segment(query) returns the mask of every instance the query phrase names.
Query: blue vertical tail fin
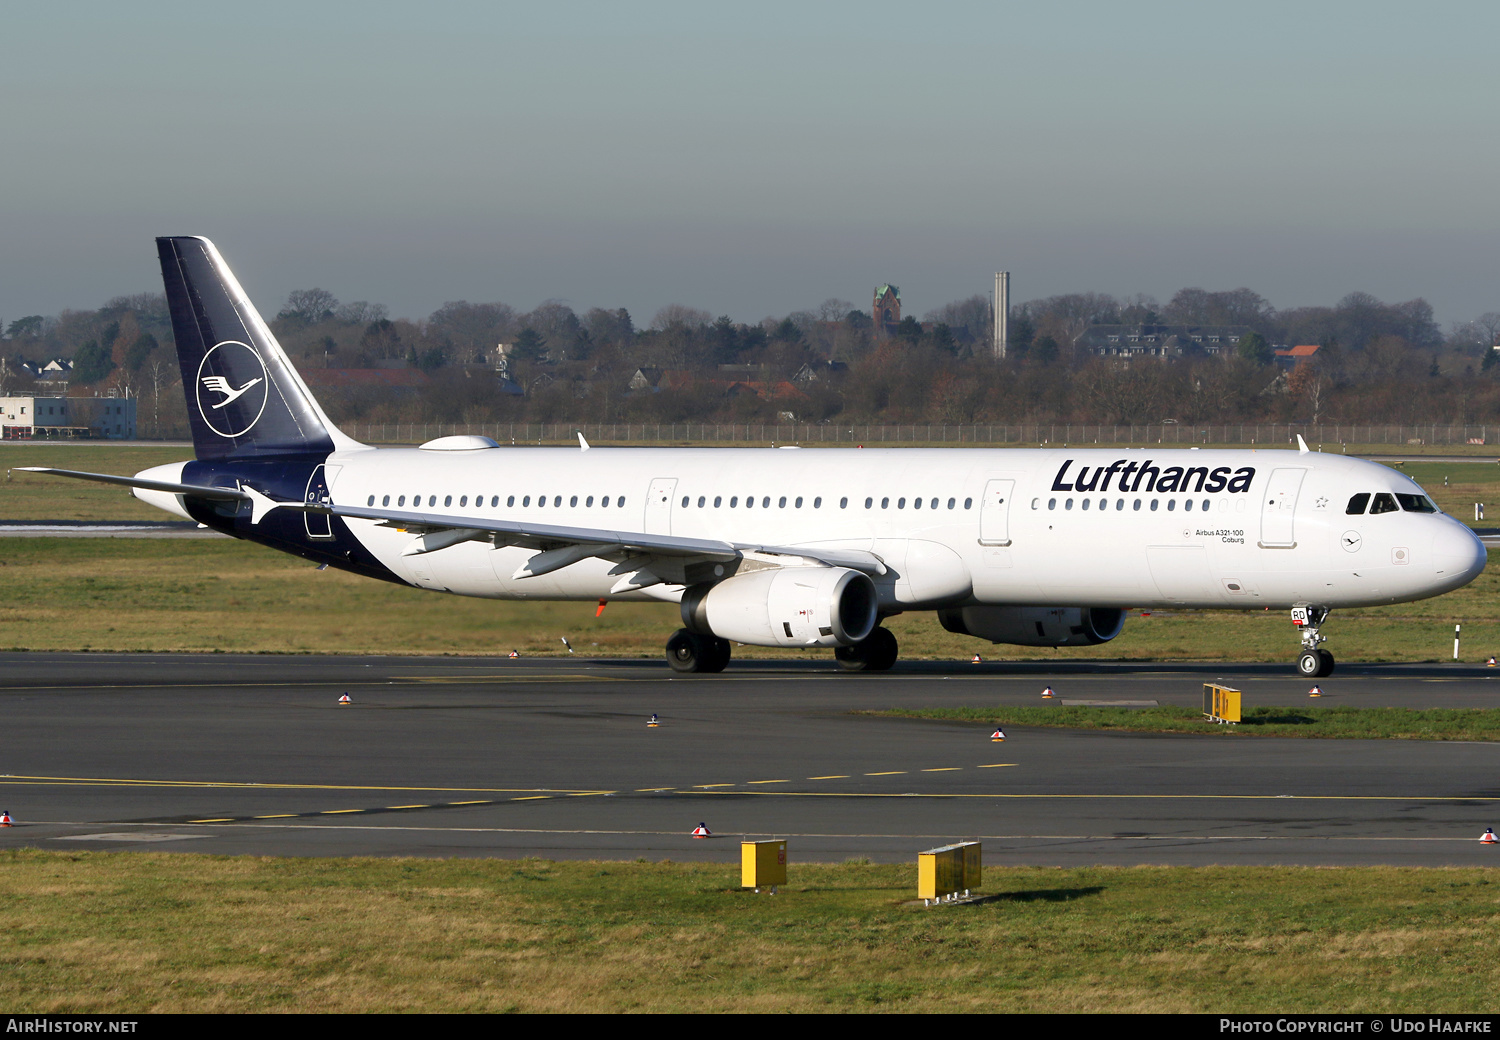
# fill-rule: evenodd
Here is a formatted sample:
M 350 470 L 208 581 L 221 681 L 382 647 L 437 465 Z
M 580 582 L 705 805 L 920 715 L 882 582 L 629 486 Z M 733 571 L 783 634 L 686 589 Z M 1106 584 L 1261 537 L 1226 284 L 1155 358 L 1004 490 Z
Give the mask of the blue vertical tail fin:
M 213 244 L 203 237 L 164 237 L 156 239 L 196 453 L 199 459 L 235 458 L 293 454 L 322 454 L 359 445 L 331 424 Z

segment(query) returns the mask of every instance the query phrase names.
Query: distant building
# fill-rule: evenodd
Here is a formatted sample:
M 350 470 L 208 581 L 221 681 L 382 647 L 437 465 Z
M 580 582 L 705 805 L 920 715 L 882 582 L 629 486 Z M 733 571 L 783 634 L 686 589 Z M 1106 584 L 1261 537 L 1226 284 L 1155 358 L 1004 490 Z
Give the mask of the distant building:
M 1209 355 L 1227 355 L 1233 351 L 1241 338 L 1254 330 L 1243 325 L 1209 326 L 1156 324 L 1152 325 L 1091 325 L 1074 340 L 1074 348 L 1098 355 L 1129 358 L 1144 357 L 1176 357 L 1186 352 L 1199 350 Z
M 1294 369 L 1312 358 L 1320 348 L 1320 343 L 1310 345 L 1299 345 L 1288 348 L 1275 348 L 1276 364 L 1285 369 Z
M 878 335 L 884 336 L 893 334 L 901 320 L 901 304 L 898 286 L 886 284 L 878 287 L 874 290 L 871 315 Z
M 125 397 L 14 396 L 0 398 L 0 435 L 5 439 L 38 439 L 57 440 L 80 439 L 134 439 L 136 435 L 136 400 Z

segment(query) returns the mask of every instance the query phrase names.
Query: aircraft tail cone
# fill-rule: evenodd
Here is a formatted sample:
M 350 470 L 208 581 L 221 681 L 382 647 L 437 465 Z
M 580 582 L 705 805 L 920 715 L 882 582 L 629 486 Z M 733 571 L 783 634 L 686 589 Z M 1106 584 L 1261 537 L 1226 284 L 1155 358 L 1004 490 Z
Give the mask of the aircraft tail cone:
M 1492 828 L 1487 827 L 1485 831 L 1479 840 L 1482 844 L 1494 844 L 1500 841 L 1497 837 Z M 2 825 L 9 826 L 9 817 L 7 813 L 3 818 L 4 821 Z
M 696 839 L 703 838 L 710 838 L 712 834 L 707 827 L 705 823 L 701 822 L 692 832 L 691 836 Z

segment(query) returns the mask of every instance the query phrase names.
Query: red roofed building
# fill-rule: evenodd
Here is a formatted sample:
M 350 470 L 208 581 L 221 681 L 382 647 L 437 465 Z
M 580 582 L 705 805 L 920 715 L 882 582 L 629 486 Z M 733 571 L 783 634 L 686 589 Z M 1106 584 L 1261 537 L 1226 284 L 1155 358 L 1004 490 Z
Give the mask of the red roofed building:
M 1314 356 L 1320 348 L 1319 343 L 1309 345 L 1299 345 L 1288 348 L 1279 348 L 1275 350 L 1277 364 L 1286 369 L 1293 369 Z

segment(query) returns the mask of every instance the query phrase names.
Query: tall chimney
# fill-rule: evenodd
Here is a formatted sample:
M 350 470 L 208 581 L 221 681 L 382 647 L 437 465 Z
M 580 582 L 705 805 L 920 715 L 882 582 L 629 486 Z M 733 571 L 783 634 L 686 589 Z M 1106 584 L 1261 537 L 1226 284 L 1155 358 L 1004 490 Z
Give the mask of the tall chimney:
M 1008 338 L 1008 319 L 1010 276 L 1009 272 L 996 272 L 995 276 L 993 349 L 996 360 L 1003 359 L 1007 356 Z

